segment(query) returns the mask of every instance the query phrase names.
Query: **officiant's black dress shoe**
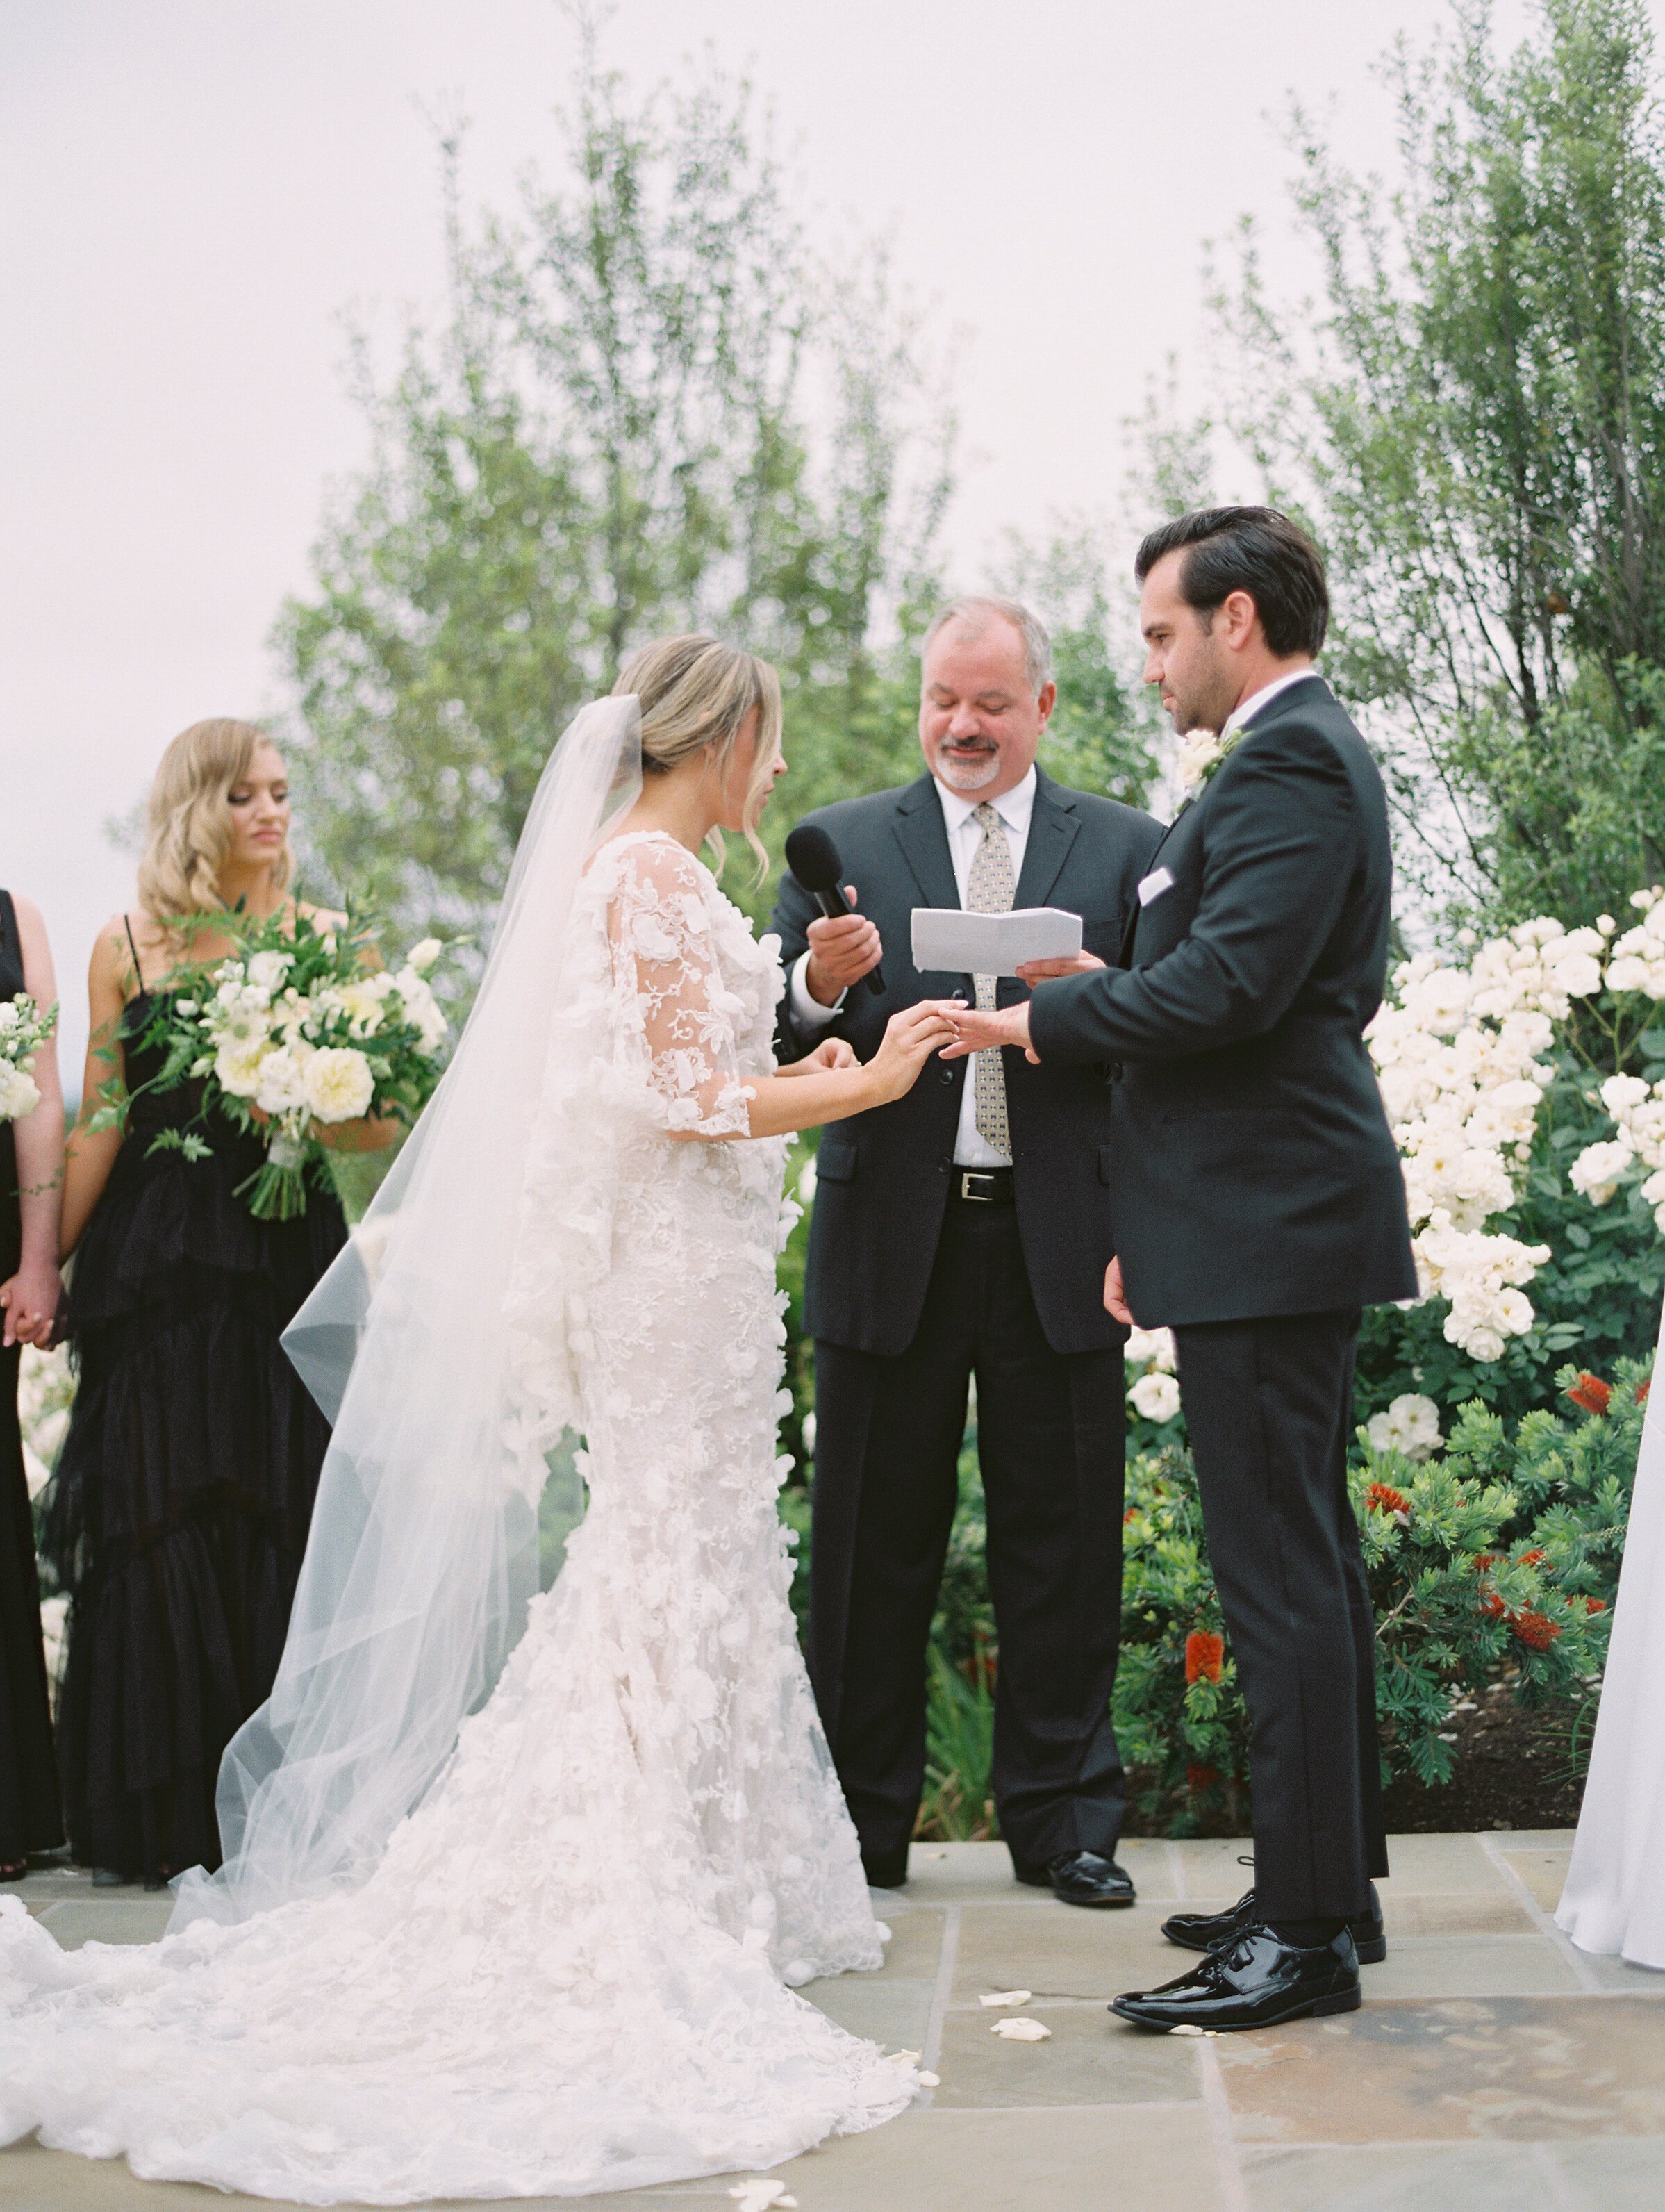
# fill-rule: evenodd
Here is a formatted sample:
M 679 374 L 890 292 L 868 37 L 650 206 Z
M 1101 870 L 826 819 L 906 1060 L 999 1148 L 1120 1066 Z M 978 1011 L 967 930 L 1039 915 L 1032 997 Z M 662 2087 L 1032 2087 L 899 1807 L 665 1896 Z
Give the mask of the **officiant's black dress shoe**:
M 1190 1972 L 1152 1992 L 1123 1994 L 1109 2009 L 1139 2027 L 1164 2031 L 1182 2026 L 1225 2032 L 1273 2027 L 1309 2016 L 1322 2016 L 1356 2010 L 1361 2003 L 1358 1963 L 1352 1939 L 1345 1928 L 1328 1944 L 1309 1948 L 1285 1942 L 1265 1923 L 1251 1925 L 1231 1943 L 1207 1954 Z
M 1036 1865 L 1013 1861 L 1016 1880 L 1031 1887 L 1050 1887 L 1060 1900 L 1084 1906 L 1103 1907 L 1131 1906 L 1136 1900 L 1133 1881 L 1113 1859 L 1090 1850 L 1079 1850 L 1060 1855 L 1045 1864 Z
M 1261 1918 L 1255 1890 L 1252 1887 L 1230 1910 L 1218 1914 L 1181 1913 L 1173 1916 L 1163 1923 L 1162 1932 L 1171 1942 L 1188 1949 L 1208 1952 L 1232 1941 Z M 1375 1888 L 1371 1884 L 1370 1910 L 1349 1919 L 1348 1925 L 1360 1966 L 1385 1961 L 1387 1952 L 1382 1915 Z

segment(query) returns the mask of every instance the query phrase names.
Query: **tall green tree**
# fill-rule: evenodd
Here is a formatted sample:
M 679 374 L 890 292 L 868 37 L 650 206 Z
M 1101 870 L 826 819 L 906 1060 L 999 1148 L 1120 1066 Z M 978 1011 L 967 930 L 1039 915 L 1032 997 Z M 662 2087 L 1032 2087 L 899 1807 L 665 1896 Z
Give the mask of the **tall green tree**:
M 410 332 L 398 376 L 379 385 L 363 343 L 355 351 L 360 392 L 373 430 L 372 461 L 326 518 L 310 590 L 285 608 L 277 636 L 297 696 L 295 746 L 314 860 L 335 884 L 368 889 L 405 921 L 488 926 L 531 795 L 554 738 L 581 700 L 610 687 L 631 647 L 667 629 L 708 625 L 781 665 L 800 805 L 883 781 L 912 723 L 901 641 L 936 588 L 937 539 L 953 478 L 954 413 L 878 253 L 833 274 L 809 253 L 747 87 L 710 67 L 689 84 L 636 97 L 589 45 L 578 73 L 558 186 L 528 188 L 516 221 L 469 225 L 461 209 L 458 142 L 442 148 L 450 308 L 441 329 Z
M 1583 921 L 1665 872 L 1665 149 L 1644 0 L 1540 0 L 1536 35 L 1500 58 L 1483 0 L 1457 0 L 1449 40 L 1421 58 L 1401 44 L 1388 65 L 1400 123 L 1401 173 L 1395 189 L 1348 172 L 1303 112 L 1293 117 L 1298 216 L 1318 253 L 1322 289 L 1316 312 L 1281 309 L 1266 293 L 1252 231 L 1244 232 L 1237 283 L 1219 305 L 1237 354 L 1228 386 L 1244 395 L 1227 417 L 1275 498 L 1307 514 L 1329 552 L 1338 615 L 1328 665 L 1352 698 L 1377 707 L 1408 860 L 1428 893 L 1503 922 L 1545 908 Z

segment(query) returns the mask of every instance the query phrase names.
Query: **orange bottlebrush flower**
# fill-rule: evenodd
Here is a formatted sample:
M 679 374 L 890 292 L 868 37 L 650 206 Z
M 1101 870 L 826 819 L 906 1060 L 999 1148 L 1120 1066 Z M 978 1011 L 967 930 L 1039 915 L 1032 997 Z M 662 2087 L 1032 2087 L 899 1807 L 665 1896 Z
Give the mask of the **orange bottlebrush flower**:
M 1472 1569 L 1477 1575 L 1483 1574 L 1496 1563 L 1496 1554 L 1486 1553 L 1475 1556 L 1470 1563 Z
M 1494 1591 L 1483 1594 L 1480 1602 L 1480 1610 L 1490 1617 L 1496 1618 L 1503 1616 L 1507 1611 L 1504 1601 Z
M 1396 1488 L 1381 1482 L 1372 1482 L 1366 1490 L 1366 1508 L 1390 1514 L 1410 1511 L 1408 1501 Z
M 1188 1686 L 1194 1684 L 1200 1678 L 1215 1683 L 1220 1680 L 1224 1650 L 1223 1636 L 1197 1629 L 1188 1636 L 1185 1650 L 1185 1669 Z
M 1518 1639 L 1533 1650 L 1547 1650 L 1562 1632 L 1559 1626 L 1536 1611 L 1527 1609 L 1514 1615 L 1510 1621 L 1511 1629 Z
M 1584 1370 L 1580 1375 L 1577 1383 L 1565 1393 L 1571 1401 L 1593 1414 L 1605 1415 L 1608 1409 L 1612 1394 L 1611 1386 L 1597 1376 Z
M 1585 1599 L 1587 1613 L 1593 1615 L 1603 1613 L 1607 1610 L 1606 1602 L 1590 1595 Z
M 1188 1789 L 1194 1793 L 1198 1793 L 1217 1784 L 1220 1778 L 1218 1769 L 1212 1765 L 1202 1763 L 1188 1763 L 1186 1771 Z
M 1650 1389 L 1650 1380 L 1645 1379 L 1638 1384 L 1635 1393 L 1635 1400 L 1638 1404 L 1647 1402 Z
M 1135 1506 L 1130 1505 L 1124 1510 L 1123 1522 L 1124 1527 L 1131 1522 L 1137 1517 L 1139 1509 Z
M 1534 1548 L 1522 1555 L 1521 1564 L 1533 1565 L 1540 1565 L 1546 1557 L 1546 1553 L 1542 1548 Z

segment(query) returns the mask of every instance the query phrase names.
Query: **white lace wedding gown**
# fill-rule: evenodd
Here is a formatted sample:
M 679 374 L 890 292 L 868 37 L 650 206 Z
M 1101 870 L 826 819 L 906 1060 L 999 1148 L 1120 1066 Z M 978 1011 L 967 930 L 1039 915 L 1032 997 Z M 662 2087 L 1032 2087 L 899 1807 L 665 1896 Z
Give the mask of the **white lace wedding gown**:
M 768 1071 L 781 966 L 702 866 L 671 839 L 650 833 L 606 845 L 580 888 L 526 1185 L 509 1314 L 522 1423 L 539 1449 L 538 1413 L 575 1383 L 585 1413 L 590 1509 L 489 1703 L 464 1725 L 453 1759 L 362 1886 L 225 1925 L 201 1920 L 153 1946 L 63 1951 L 14 1897 L 0 1900 L 0 2142 L 38 2130 L 46 2144 L 98 2157 L 125 2153 L 134 2172 L 312 2203 L 586 2193 L 778 2163 L 830 2134 L 875 2126 L 909 2102 L 916 2078 L 830 2022 L 786 1984 L 882 1963 L 881 1938 L 793 1635 L 775 1447 L 783 1336 L 774 1266 L 785 1226 L 782 1140 L 671 1143 L 668 1128 L 744 1132 L 744 1076 Z

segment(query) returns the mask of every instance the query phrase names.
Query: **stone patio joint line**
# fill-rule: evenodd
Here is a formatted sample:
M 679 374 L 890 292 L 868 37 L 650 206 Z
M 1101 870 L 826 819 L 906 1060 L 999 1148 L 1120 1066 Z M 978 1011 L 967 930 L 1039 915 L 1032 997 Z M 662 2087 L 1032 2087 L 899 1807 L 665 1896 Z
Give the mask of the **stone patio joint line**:
M 1476 1837 L 1482 1850 L 1543 1935 L 1550 1939 L 1573 1971 L 1585 1992 L 1598 1993 L 1603 1987 L 1592 1964 L 1538 1903 L 1525 1881 L 1510 1865 L 1492 1835 L 1481 1834 Z
M 1203 2101 L 1214 2148 L 1223 2212 L 1254 2212 L 1232 2126 L 1231 2114 L 1218 2057 L 1206 2039 L 1198 2044 L 1197 2055 Z
M 952 1905 L 945 1909 L 939 1965 L 921 2063 L 924 2071 L 936 2071 L 940 2055 L 946 2014 L 949 2008 L 957 1964 L 961 1923 L 961 1907 Z M 933 2100 L 933 2092 L 927 2088 L 921 2093 L 915 2106 L 929 2107 Z

